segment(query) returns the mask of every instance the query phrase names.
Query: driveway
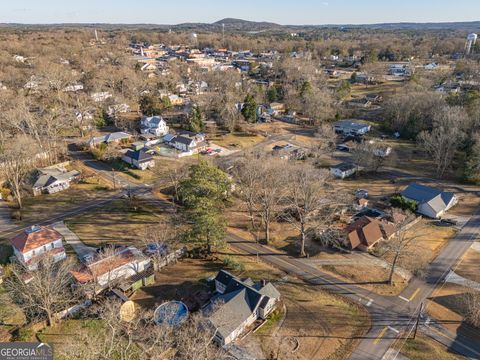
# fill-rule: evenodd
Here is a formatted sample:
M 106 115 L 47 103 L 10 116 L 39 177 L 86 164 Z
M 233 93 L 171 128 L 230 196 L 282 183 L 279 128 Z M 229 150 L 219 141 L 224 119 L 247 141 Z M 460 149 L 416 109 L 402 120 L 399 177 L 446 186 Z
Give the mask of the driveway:
M 65 242 L 71 246 L 77 254 L 80 260 L 86 255 L 97 252 L 95 248 L 87 246 L 79 239 L 77 235 L 67 228 L 63 221 L 52 224 L 53 228 L 61 234 L 64 238 Z

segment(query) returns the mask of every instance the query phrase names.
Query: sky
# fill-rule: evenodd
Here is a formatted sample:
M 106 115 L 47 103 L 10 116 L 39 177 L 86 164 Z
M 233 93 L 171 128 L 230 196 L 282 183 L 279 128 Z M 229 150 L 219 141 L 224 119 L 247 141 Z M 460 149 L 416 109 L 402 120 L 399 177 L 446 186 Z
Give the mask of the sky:
M 364 24 L 388 22 L 439 22 L 480 20 L 480 0 L 242 0 L 238 1 L 228 0 L 0 0 L 0 23 L 26 23 L 33 24 L 56 23 L 129 23 L 174 24 L 186 22 L 214 22 L 226 17 L 230 17 L 258 21 L 269 21 L 287 25 L 354 24 Z

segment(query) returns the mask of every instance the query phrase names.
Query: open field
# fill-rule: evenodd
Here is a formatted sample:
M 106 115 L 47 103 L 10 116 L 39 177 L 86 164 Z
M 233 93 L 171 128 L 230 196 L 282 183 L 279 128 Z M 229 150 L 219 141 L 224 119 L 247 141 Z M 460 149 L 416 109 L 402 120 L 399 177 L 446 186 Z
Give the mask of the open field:
M 422 335 L 417 335 L 416 339 L 410 339 L 405 342 L 401 349 L 401 354 L 402 354 L 411 360 L 456 360 L 467 359 L 460 355 L 451 352 L 444 346 L 432 339 Z
M 21 220 L 16 220 L 17 224 L 21 225 L 56 217 L 76 206 L 83 204 L 87 201 L 105 199 L 112 195 L 112 189 L 102 181 L 96 178 L 88 178 L 78 183 L 73 185 L 68 189 L 54 194 L 42 195 L 35 197 L 28 197 L 23 200 L 23 207 L 21 211 Z M 14 214 L 19 213 L 15 208 L 12 212 Z
M 208 138 L 208 140 L 213 142 L 218 145 L 229 149 L 234 150 L 238 149 L 239 150 L 248 148 L 255 145 L 260 142 L 264 140 L 264 137 L 260 135 L 239 133 L 235 132 L 235 133 L 211 137 Z
M 93 209 L 86 213 L 67 219 L 66 222 L 69 228 L 76 233 L 83 242 L 89 246 L 95 247 L 109 244 L 118 245 L 134 245 L 140 242 L 142 233 L 147 228 L 156 224 L 165 219 L 165 215 L 159 214 L 151 207 L 143 203 L 139 200 L 135 200 L 134 205 L 130 204 L 128 200 L 127 199 L 117 200 L 102 207 Z M 135 210 L 132 206 L 136 206 Z
M 280 344 L 280 351 L 285 354 L 285 358 L 292 359 L 345 359 L 354 348 L 357 342 L 354 338 L 365 334 L 369 327 L 368 314 L 359 307 L 331 294 L 319 290 L 302 282 L 293 279 L 284 284 L 278 286 L 282 294 L 287 311 L 283 322 L 276 316 L 272 325 L 267 324 L 242 344 L 262 352 L 265 357 Z M 294 343 L 298 340 L 298 350 L 292 354 L 290 344 Z

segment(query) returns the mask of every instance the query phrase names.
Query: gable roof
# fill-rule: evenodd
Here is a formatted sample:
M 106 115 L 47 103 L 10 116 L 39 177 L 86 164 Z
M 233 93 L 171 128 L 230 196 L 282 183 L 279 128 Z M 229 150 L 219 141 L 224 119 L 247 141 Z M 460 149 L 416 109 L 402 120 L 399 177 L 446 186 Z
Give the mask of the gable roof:
M 332 169 L 338 169 L 343 172 L 355 169 L 357 167 L 353 164 L 344 162 L 330 167 Z
M 152 155 L 147 153 L 144 149 L 142 149 L 135 151 L 130 149 L 123 155 L 139 162 L 145 162 L 153 160 L 153 156 Z
M 390 238 L 395 233 L 395 226 L 387 221 L 383 221 L 365 216 L 363 216 L 347 226 L 345 230 L 347 233 L 347 238 L 350 243 L 352 250 L 362 245 L 368 248 L 374 245 L 381 240 Z
M 189 145 L 195 140 L 191 138 L 190 138 L 180 135 L 175 137 L 171 140 L 171 142 L 185 144 L 185 145 Z
M 33 186 L 33 188 L 41 188 L 46 187 L 58 181 L 68 181 L 75 177 L 79 176 L 81 174 L 75 170 L 69 172 L 63 171 L 57 168 L 53 168 L 51 169 L 40 169 L 38 177 Z
M 137 260 L 142 260 L 143 256 L 138 249 L 132 247 L 128 247 L 110 256 L 93 262 L 89 264 L 84 264 L 77 270 L 70 272 L 78 282 L 85 283 L 93 280 L 103 275 L 113 271 L 123 266 L 136 261 Z
M 20 253 L 25 253 L 51 243 L 58 240 L 61 240 L 62 238 L 61 234 L 49 227 L 35 225 L 26 229 L 14 237 L 10 240 L 13 247 L 15 247 Z
M 431 187 L 423 185 L 416 183 L 410 183 L 401 193 L 401 195 L 407 198 L 415 201 L 419 203 L 430 202 L 435 199 L 433 203 L 429 204 L 430 206 L 438 208 L 439 206 L 443 206 L 441 210 L 447 206 L 451 202 L 455 195 L 451 192 L 445 192 L 436 188 Z

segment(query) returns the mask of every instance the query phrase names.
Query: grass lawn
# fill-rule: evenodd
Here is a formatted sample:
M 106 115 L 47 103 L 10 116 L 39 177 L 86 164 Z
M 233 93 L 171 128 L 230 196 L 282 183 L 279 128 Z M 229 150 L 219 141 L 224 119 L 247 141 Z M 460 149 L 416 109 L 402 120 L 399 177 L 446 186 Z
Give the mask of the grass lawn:
M 17 305 L 12 302 L 12 300 L 2 285 L 0 285 L 0 324 L 7 326 L 14 326 L 23 325 L 26 320 L 25 316 L 23 312 Z
M 134 245 L 140 241 L 142 232 L 148 227 L 158 223 L 163 220 L 165 215 L 155 212 L 156 209 L 143 203 L 139 200 L 136 200 L 137 210 L 133 210 L 130 206 L 127 200 L 122 199 L 109 203 L 102 207 L 95 208 L 88 212 L 70 218 L 66 220 L 68 227 L 77 234 L 82 241 L 88 245 L 93 247 L 110 244 Z
M 401 350 L 401 354 L 405 355 L 407 357 L 411 360 L 454 360 L 467 359 L 464 357 L 448 351 L 446 347 L 432 339 L 421 335 L 417 335 L 416 339 L 410 339 L 406 341 Z
M 465 254 L 462 259 L 460 265 L 456 268 L 455 272 L 459 275 L 476 282 L 480 283 L 480 251 L 470 248 Z
M 377 266 L 361 265 L 353 264 L 351 265 L 328 265 L 322 266 L 322 270 L 329 272 L 346 280 L 347 282 L 352 283 L 378 294 L 391 296 L 399 294 L 408 284 L 408 282 L 400 276 L 396 274 L 394 276 L 394 281 L 393 285 L 389 285 L 387 281 L 389 277 L 389 269 Z
M 237 133 L 228 134 L 219 136 L 215 136 L 208 139 L 211 141 L 220 146 L 230 149 L 243 149 L 248 148 L 264 140 L 263 136 L 252 134 Z M 236 144 L 235 147 L 231 145 Z
M 92 337 L 98 337 L 101 333 L 103 331 L 104 325 L 103 321 L 99 320 L 86 320 L 68 319 L 44 329 L 37 333 L 37 337 L 43 342 L 52 343 L 56 345 L 61 344 L 73 339 L 76 339 L 78 335 L 87 333 Z
M 272 348 L 277 348 L 280 341 L 282 352 L 286 358 L 299 359 L 345 359 L 355 347 L 357 342 L 356 337 L 360 337 L 368 331 L 370 322 L 367 313 L 357 306 L 340 298 L 297 280 L 293 279 L 284 284 L 277 285 L 282 295 L 287 311 L 283 322 L 276 316 L 272 324 L 267 324 L 252 336 L 245 341 L 246 345 L 263 353 L 263 357 L 268 356 Z M 298 341 L 298 351 L 292 353 L 290 344 L 294 344 Z
M 274 281 L 282 276 L 282 272 L 261 262 L 257 262 L 251 257 L 242 256 L 232 253 L 228 258 L 241 265 L 241 269 L 236 270 L 228 268 L 224 262 L 226 255 L 219 255 L 217 260 L 213 261 L 194 259 L 185 259 L 173 265 L 167 267 L 156 273 L 156 282 L 150 286 L 144 287 L 135 293 L 132 299 L 142 306 L 151 308 L 165 301 L 182 299 L 201 289 L 207 289 L 204 280 L 211 276 L 215 276 L 220 269 L 225 269 L 240 277 L 250 277 L 254 280 L 261 280 Z
M 69 189 L 53 194 L 47 195 L 47 194 L 34 197 L 28 197 L 23 200 L 23 208 L 21 212 L 22 220 L 15 220 L 18 225 L 50 219 L 60 215 L 67 211 L 88 201 L 105 198 L 105 199 L 112 195 L 110 188 L 101 181 L 96 178 L 89 178 L 84 181 L 72 185 Z

